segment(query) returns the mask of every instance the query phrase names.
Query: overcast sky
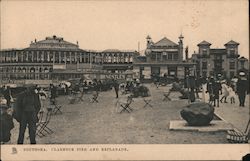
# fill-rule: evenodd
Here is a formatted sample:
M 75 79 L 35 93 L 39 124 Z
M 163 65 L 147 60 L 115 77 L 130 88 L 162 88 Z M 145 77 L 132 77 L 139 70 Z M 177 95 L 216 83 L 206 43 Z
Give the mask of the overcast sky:
M 45 1 L 40 0 L 34 1 L 10 1 L 3 0 L 1 2 L 1 49 L 12 48 L 23 48 L 28 47 L 31 41 L 37 40 L 41 40 L 48 36 L 56 35 L 64 38 L 64 40 L 75 43 L 79 42 L 80 48 L 85 49 L 100 50 L 109 49 L 138 50 L 138 42 L 140 42 L 140 50 L 145 49 L 146 43 L 146 36 L 150 35 L 154 42 L 166 37 L 177 43 L 179 35 L 182 33 L 184 37 L 184 45 L 189 47 L 189 53 L 193 53 L 197 48 L 198 43 L 205 40 L 211 43 L 213 48 L 223 48 L 225 43 L 231 40 L 231 39 L 240 43 L 239 51 L 242 56 L 249 57 L 249 38 L 248 15 L 248 0 L 242 0 L 179 0 L 175 1 L 171 0 L 161 0 L 155 1 L 151 0 L 109 1 L 79 1 L 53 1 L 49 0 Z

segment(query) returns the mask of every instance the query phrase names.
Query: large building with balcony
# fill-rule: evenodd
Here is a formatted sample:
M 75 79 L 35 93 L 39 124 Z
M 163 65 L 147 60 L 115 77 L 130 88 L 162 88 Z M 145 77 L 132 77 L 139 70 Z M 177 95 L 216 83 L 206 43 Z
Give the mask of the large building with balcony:
M 146 80 L 150 80 L 151 79 L 155 76 L 161 76 L 159 77 L 168 76 L 172 76 L 180 78 L 183 78 L 193 70 L 195 64 L 191 62 L 184 61 L 183 58 L 183 38 L 182 34 L 179 38 L 179 40 L 178 44 L 172 41 L 165 37 L 160 40 L 159 41 L 154 43 L 149 35 L 147 38 L 147 47 L 145 51 L 145 55 L 136 57 L 133 63 L 133 69 L 134 71 L 140 79 Z M 186 51 L 186 55 L 188 54 L 187 48 Z
M 196 70 L 197 76 L 207 77 L 210 76 L 216 76 L 220 74 L 225 78 L 231 78 L 238 75 L 239 72 L 242 71 L 246 72 L 246 74 L 248 74 L 249 68 L 249 63 L 247 59 L 243 57 L 240 57 L 238 50 L 239 43 L 236 42 L 232 40 L 224 44 L 225 48 L 210 48 L 211 45 L 212 44 L 206 41 L 203 41 L 197 45 L 198 47 L 198 53 L 194 53 L 192 56 L 191 60 L 195 63 L 196 63 Z
M 78 41 L 76 44 L 66 41 L 61 37 L 54 36 L 50 37 L 46 37 L 45 40 L 37 41 L 36 39 L 32 41 L 29 47 L 22 49 L 16 49 L 0 50 L 0 80 L 9 80 L 28 79 L 32 80 L 36 79 L 41 80 L 45 79 L 52 80 L 64 80 L 72 78 L 80 78 L 87 75 L 91 77 L 100 77 L 101 74 L 110 73 L 123 73 L 127 70 L 132 68 L 133 57 L 136 52 L 134 51 L 108 50 L 100 51 L 88 50 L 84 50 L 79 48 Z

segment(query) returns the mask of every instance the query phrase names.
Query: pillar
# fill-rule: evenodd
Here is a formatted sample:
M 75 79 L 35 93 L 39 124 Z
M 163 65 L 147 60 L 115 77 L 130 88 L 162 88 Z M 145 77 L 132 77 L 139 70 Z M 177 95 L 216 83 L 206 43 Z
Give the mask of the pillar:
M 59 56 L 59 65 L 61 62 L 61 52 L 58 52 Z
M 53 52 L 53 65 L 55 62 L 55 52 Z
M 73 53 L 69 52 L 70 56 L 70 65 L 72 63 L 72 59 L 71 58 L 72 54 Z

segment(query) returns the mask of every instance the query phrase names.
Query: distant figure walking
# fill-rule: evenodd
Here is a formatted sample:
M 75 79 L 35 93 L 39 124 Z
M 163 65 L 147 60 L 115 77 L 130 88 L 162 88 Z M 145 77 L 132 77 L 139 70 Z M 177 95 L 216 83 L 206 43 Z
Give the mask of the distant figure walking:
M 119 82 L 118 84 L 117 80 L 113 80 L 113 86 L 116 94 L 116 98 L 120 97 L 119 96 Z
M 211 76 L 207 83 L 206 93 L 209 93 L 209 104 L 212 104 L 214 101 L 214 95 L 213 90 L 214 78 L 212 77 Z
M 238 94 L 240 104 L 239 105 L 239 106 L 244 107 L 245 105 L 245 99 L 246 95 L 249 91 L 249 84 L 245 76 L 245 73 L 244 72 L 240 72 L 239 74 L 239 78 L 236 87 L 237 85 L 237 89 L 236 93 Z
M 220 84 L 219 80 L 218 80 L 214 82 L 212 86 L 212 88 L 214 96 L 214 106 L 216 106 L 216 101 L 217 103 L 217 107 L 219 107 L 219 95 L 221 91 L 222 87 L 221 86 L 221 82 Z
M 56 98 L 56 91 L 57 91 L 56 87 L 52 84 L 50 84 L 50 91 L 51 93 L 50 98 L 51 100 L 55 100 Z
M 40 110 L 41 106 L 39 98 L 39 96 L 36 92 L 35 94 L 35 86 L 28 86 L 26 90 L 27 91 L 25 91 L 19 95 L 18 95 L 15 108 L 15 118 L 19 123 L 20 125 L 19 130 L 19 134 L 17 143 L 19 144 L 23 144 L 26 127 L 28 124 L 30 143 L 32 144 L 36 144 L 36 138 L 35 140 L 36 134 L 36 124 L 38 121 L 38 113 Z

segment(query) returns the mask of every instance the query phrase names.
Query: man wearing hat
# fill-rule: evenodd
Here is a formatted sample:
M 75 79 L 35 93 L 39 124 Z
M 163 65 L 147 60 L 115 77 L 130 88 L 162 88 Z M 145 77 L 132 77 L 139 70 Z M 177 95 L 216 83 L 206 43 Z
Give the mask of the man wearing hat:
M 16 119 L 19 123 L 20 124 L 19 131 L 19 135 L 17 143 L 19 144 L 23 144 L 25 131 L 26 131 L 26 127 L 28 124 L 30 143 L 32 144 L 36 144 L 35 135 L 36 137 L 36 123 L 38 122 L 38 118 L 37 115 L 41 107 L 41 106 L 38 94 L 36 93 L 35 92 L 35 86 L 33 85 L 27 85 L 26 87 L 26 91 L 18 95 L 16 103 L 15 112 L 16 110 Z
M 238 94 L 240 105 L 238 106 L 244 107 L 245 99 L 246 95 L 249 91 L 249 85 L 244 72 L 240 72 L 239 74 L 239 78 L 237 83 L 236 86 L 237 90 L 236 88 L 236 93 Z

